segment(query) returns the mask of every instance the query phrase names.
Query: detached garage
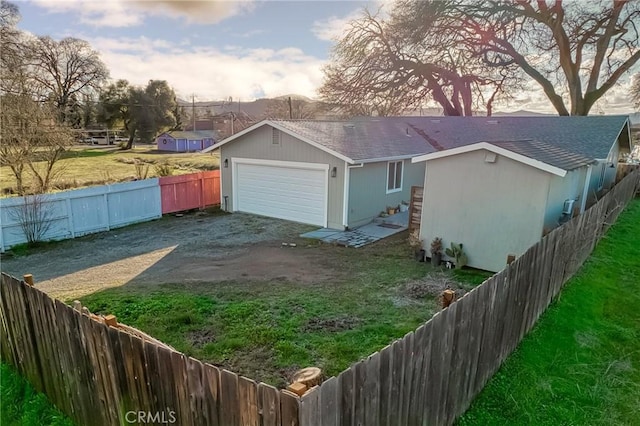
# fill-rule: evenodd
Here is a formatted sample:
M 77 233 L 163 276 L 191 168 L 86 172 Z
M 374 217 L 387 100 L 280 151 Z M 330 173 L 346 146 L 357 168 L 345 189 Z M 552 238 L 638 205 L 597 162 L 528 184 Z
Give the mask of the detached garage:
M 236 200 L 234 210 L 284 219 L 326 227 L 328 206 L 328 174 L 329 166 L 321 164 L 249 159 L 233 159 L 233 176 L 232 187 L 234 191 L 233 199 Z
M 411 158 L 431 151 L 426 141 L 402 123 L 391 120 L 362 119 L 350 121 L 265 120 L 202 151 L 207 152 L 220 148 L 222 206 L 226 211 L 250 213 L 335 229 L 343 229 L 368 223 L 388 206 L 396 206 L 404 201 L 409 202 L 411 185 L 422 185 L 424 174 L 424 164 L 411 164 Z

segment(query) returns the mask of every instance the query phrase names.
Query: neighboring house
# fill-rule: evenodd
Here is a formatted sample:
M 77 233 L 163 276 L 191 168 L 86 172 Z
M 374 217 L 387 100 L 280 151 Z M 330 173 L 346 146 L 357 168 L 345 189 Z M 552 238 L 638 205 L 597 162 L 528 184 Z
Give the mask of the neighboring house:
M 489 118 L 471 117 L 410 118 L 405 121 L 431 143 L 431 152 L 413 159 L 416 164 L 426 164 L 420 236 L 426 248 L 434 237 L 441 237 L 446 248 L 451 242 L 462 243 L 471 267 L 493 271 L 503 270 L 509 255 L 519 256 L 549 231 L 574 215 L 581 213 L 600 195 L 614 184 L 618 160 L 632 148 L 627 116 L 590 116 L 586 117 L 511 117 Z
M 214 131 L 209 130 L 207 131 L 174 131 L 163 133 L 156 138 L 157 149 L 162 151 L 185 152 L 193 152 L 200 151 L 214 145 L 216 139 L 216 135 Z
M 220 150 L 222 207 L 228 211 L 239 211 L 279 218 L 336 229 L 344 229 L 368 223 L 389 206 L 395 206 L 410 199 L 411 186 L 423 184 L 425 163 L 412 164 L 411 158 L 430 152 L 430 147 L 424 139 L 404 123 L 392 120 L 368 118 L 349 121 L 322 121 L 266 120 L 252 126 L 203 151 Z

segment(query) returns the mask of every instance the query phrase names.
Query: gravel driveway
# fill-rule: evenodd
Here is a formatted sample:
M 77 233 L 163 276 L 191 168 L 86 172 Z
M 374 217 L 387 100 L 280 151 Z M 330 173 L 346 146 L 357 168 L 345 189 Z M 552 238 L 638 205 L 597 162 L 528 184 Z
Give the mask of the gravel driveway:
M 197 212 L 178 217 L 168 216 L 158 220 L 63 242 L 38 250 L 28 256 L 12 257 L 2 256 L 1 271 L 19 277 L 27 273 L 33 274 L 36 286 L 54 297 L 69 300 L 107 288 L 129 284 L 146 284 L 188 282 L 215 282 L 239 279 L 264 279 L 293 278 L 303 282 L 311 277 L 315 280 L 322 279 L 324 274 L 329 278 L 331 268 L 317 251 L 282 247 L 282 242 L 300 241 L 299 235 L 312 229 L 313 227 L 280 220 L 238 213 L 225 215 Z

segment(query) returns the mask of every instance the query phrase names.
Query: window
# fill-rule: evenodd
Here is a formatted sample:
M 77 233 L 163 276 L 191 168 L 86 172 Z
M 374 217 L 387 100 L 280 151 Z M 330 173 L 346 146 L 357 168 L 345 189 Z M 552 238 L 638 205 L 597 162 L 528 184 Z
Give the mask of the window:
M 281 134 L 279 130 L 274 128 L 272 128 L 272 145 L 280 145 L 281 139 Z
M 402 190 L 403 165 L 403 161 L 398 161 L 394 162 L 388 162 L 387 179 L 387 193 L 397 192 Z

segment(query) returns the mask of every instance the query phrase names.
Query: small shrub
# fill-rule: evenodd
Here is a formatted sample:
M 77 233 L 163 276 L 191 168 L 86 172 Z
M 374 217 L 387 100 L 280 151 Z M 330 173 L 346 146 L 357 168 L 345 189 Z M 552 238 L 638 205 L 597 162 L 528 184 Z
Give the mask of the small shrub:
M 145 163 L 138 159 L 134 159 L 134 164 L 136 175 L 136 179 L 138 180 L 142 180 L 147 178 L 149 170 L 149 165 Z
M 169 161 L 165 161 L 163 162 L 155 165 L 154 168 L 155 172 L 157 176 L 171 176 L 173 173 L 173 167 L 167 162 Z

